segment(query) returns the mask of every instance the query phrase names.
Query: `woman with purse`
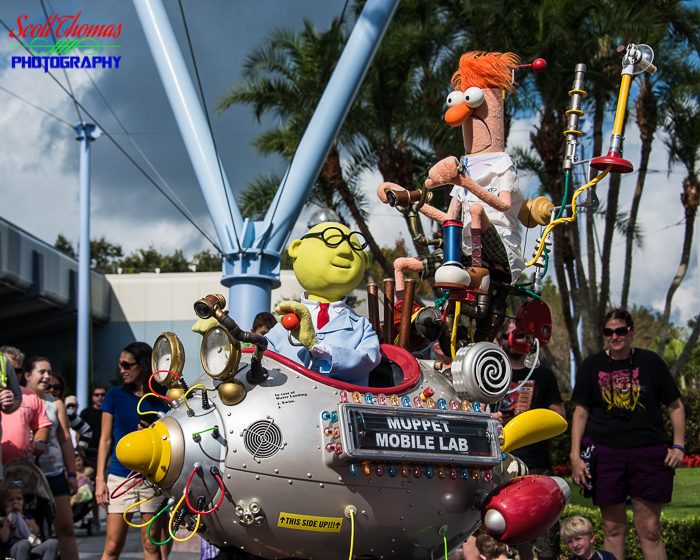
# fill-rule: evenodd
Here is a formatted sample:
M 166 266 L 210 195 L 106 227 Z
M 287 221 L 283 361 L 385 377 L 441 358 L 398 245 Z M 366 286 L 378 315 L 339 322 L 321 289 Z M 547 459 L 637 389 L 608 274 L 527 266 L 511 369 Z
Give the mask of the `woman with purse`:
M 664 560 L 666 556 L 660 533 L 660 515 L 663 504 L 671 501 L 675 468 L 681 464 L 684 454 L 685 414 L 679 391 L 664 362 L 657 354 L 648 350 L 633 347 L 634 323 L 631 315 L 625 309 L 614 309 L 605 316 L 602 329 L 608 348 L 585 359 L 578 369 L 572 400 L 576 405 L 573 416 L 571 453 L 572 477 L 575 483 L 583 487 L 591 486 L 592 502 L 600 508 L 605 535 L 604 548 L 621 560 L 625 558 L 624 541 L 627 527 L 626 500 L 631 497 L 635 527 L 645 559 Z M 673 430 L 672 439 L 665 433 L 661 412 L 664 406 L 668 410 Z M 582 451 L 593 445 L 593 466 L 589 468 L 581 455 Z

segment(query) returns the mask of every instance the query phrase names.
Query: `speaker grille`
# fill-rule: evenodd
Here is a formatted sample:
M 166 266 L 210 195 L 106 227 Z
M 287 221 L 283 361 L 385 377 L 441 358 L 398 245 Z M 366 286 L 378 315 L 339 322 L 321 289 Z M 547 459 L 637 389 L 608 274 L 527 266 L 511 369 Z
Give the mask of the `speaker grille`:
M 281 431 L 272 420 L 260 420 L 255 422 L 244 430 L 244 444 L 247 451 L 256 459 L 262 459 L 271 457 L 284 447 Z

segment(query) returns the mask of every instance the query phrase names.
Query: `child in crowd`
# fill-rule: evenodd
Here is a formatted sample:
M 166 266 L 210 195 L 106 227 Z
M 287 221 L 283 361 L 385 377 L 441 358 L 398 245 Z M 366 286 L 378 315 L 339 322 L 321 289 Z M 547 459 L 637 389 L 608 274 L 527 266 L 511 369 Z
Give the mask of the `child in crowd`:
M 598 551 L 594 550 L 594 546 L 596 537 L 592 523 L 586 518 L 579 516 L 572 516 L 562 520 L 560 532 L 562 540 L 564 541 L 572 554 L 568 560 L 616 560 L 614 555 L 606 551 Z
M 94 469 L 90 466 L 86 465 L 84 452 L 79 449 L 75 449 L 75 459 L 76 471 L 78 490 L 76 494 L 71 497 L 71 505 L 74 506 L 77 504 L 92 501 L 94 497 Z
M 9 556 L 17 560 L 30 560 L 30 558 L 40 558 L 44 560 L 57 560 L 58 542 L 56 538 L 50 538 L 42 542 L 37 535 L 41 532 L 33 519 L 23 516 L 24 502 L 21 486 L 5 485 L 0 490 L 0 503 L 3 508 L 5 517 L 0 525 L 0 541 L 5 549 L 5 556 Z
M 273 314 L 269 312 L 259 312 L 254 318 L 252 328 L 252 332 L 256 334 L 265 335 L 277 324 L 277 320 Z
M 505 544 L 498 541 L 486 533 L 480 533 L 476 539 L 476 547 L 479 552 L 479 556 L 480 560 L 508 560 L 508 546 Z

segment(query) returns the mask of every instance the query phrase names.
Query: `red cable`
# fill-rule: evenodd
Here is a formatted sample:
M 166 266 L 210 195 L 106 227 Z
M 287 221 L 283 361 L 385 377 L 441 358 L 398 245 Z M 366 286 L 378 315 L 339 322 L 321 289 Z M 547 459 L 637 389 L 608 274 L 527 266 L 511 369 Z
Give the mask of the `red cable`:
M 145 477 L 138 473 L 134 473 L 128 477 L 123 481 L 114 489 L 110 495 L 110 498 L 115 499 L 120 497 L 128 492 L 133 488 L 144 481 Z M 135 480 L 135 482 L 131 485 L 128 488 L 118 495 L 116 495 L 117 491 L 121 489 L 121 487 L 131 480 Z
M 205 515 L 211 514 L 219 508 L 223 502 L 225 493 L 223 481 L 218 473 L 213 475 L 219 484 L 221 496 L 217 504 L 209 510 L 205 511 L 200 511 L 191 505 L 189 498 L 189 493 L 191 482 L 199 467 L 194 467 L 188 478 L 185 489 L 185 500 L 188 507 L 194 514 Z
M 156 392 L 152 385 L 152 383 L 154 376 L 160 373 L 167 373 L 175 377 L 180 381 L 182 381 L 182 377 L 174 372 L 166 369 L 158 370 L 152 373 L 148 381 L 148 385 L 150 392 L 154 394 L 163 400 L 170 402 L 172 402 L 174 399 L 160 394 Z

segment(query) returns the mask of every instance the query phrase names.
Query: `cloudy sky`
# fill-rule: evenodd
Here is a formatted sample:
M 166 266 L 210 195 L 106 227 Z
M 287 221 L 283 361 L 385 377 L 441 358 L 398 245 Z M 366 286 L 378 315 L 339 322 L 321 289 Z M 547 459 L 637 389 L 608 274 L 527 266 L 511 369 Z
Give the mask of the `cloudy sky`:
M 132 3 L 51 0 L 49 10 L 71 15 L 81 11 L 82 23 L 122 23 L 121 37 L 113 43 L 120 44 L 121 68 L 112 70 L 68 70 L 71 83 L 79 100 L 139 163 L 146 167 L 93 85 L 94 80 L 125 127 L 199 224 L 215 237 L 202 196 Z M 0 190 L 2 194 L 0 216 L 51 244 L 59 233 L 76 242 L 78 235 L 78 148 L 73 129 L 0 90 Z M 323 29 L 342 11 L 345 0 L 263 0 L 236 2 L 223 0 L 183 1 L 210 111 L 239 77 L 245 56 L 270 31 L 279 27 L 299 28 L 306 17 Z M 211 246 L 104 136 L 93 144 L 92 237 L 103 237 L 121 244 L 126 252 L 151 244 L 165 253 L 182 247 L 187 255 Z M 654 150 L 640 215 L 645 238 L 644 250 L 635 256 L 632 299 L 661 309 L 667 288 L 678 264 L 683 230 L 680 198 L 681 170 L 667 174 L 666 149 L 658 140 Z M 238 191 L 262 171 L 283 171 L 282 161 L 259 158 L 249 144 L 262 129 L 246 107 L 238 107 L 213 118 L 214 132 L 231 186 Z M 78 121 L 71 99 L 41 70 L 10 68 L 10 55 L 19 54 L 6 30 L 0 26 L 0 85 L 70 124 Z M 674 320 L 685 321 L 700 311 L 700 279 L 696 249 L 685 282 L 675 295 Z M 396 234 L 409 238 L 399 214 L 375 201 L 372 206 L 371 228 L 384 244 L 391 245 Z M 41 23 L 44 18 L 39 0 L 1 2 L 0 17 L 10 28 L 16 28 L 18 15 L 28 14 L 30 22 Z M 166 0 L 165 5 L 189 66 L 189 58 L 177 1 Z M 619 298 L 624 246 L 621 237 L 615 244 L 612 298 Z M 527 145 L 531 122 L 524 120 L 514 123 L 509 145 Z M 629 129 L 625 146 L 625 156 L 636 164 L 639 144 L 636 130 Z M 622 206 L 628 206 L 634 188 L 635 174 L 623 176 Z M 366 186 L 373 191 L 382 178 L 368 175 Z M 533 188 L 527 177 L 521 179 L 525 191 Z M 606 183 L 599 188 L 600 199 L 606 199 Z

